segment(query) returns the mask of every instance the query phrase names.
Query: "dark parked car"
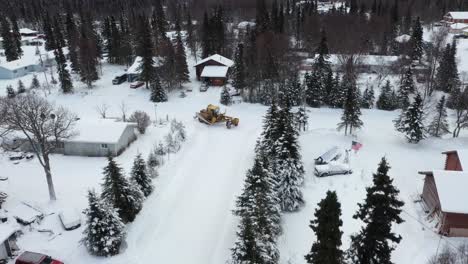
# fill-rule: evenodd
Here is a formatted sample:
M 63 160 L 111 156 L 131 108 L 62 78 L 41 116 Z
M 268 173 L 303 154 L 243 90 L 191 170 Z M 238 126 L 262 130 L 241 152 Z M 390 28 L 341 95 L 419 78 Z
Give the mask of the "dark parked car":
M 116 76 L 112 81 L 113 85 L 117 85 L 121 84 L 127 80 L 127 74 L 121 74 L 123 75 Z
M 453 37 L 456 39 L 468 39 L 468 35 L 464 34 L 458 34 Z
M 58 260 L 56 260 L 49 256 L 39 253 L 25 251 L 16 259 L 15 264 L 64 264 L 64 263 Z

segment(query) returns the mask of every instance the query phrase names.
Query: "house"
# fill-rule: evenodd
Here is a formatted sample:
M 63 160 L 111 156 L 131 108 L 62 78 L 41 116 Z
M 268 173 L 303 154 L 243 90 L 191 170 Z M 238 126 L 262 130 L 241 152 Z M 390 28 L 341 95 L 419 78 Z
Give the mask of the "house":
M 114 156 L 118 156 L 133 142 L 137 139 L 136 130 L 136 123 L 119 122 L 112 119 L 100 119 L 98 120 L 78 120 L 74 128 L 76 135 L 66 140 L 57 143 L 54 153 L 73 156 L 100 157 L 104 157 L 109 155 Z M 11 149 L 19 149 L 23 151 L 32 151 L 32 147 L 26 139 L 23 139 L 22 133 L 15 133 L 15 138 L 8 143 Z
M 17 248 L 15 241 L 16 239 L 16 234 L 19 230 L 19 226 L 15 223 L 6 222 L 4 223 L 0 223 L 0 260 L 7 259 L 13 256 L 12 251 Z
M 447 23 L 468 23 L 468 12 L 448 12 L 444 17 L 444 21 Z
M 38 31 L 32 30 L 28 28 L 22 28 L 18 30 L 20 31 L 19 32 L 22 37 L 37 37 L 39 33 Z
M 136 81 L 139 77 L 141 73 L 141 69 L 142 57 L 138 56 L 137 56 L 134 61 L 134 62 L 127 70 L 127 80 L 128 82 L 132 82 Z M 162 59 L 159 57 L 154 57 L 153 59 L 155 63 L 154 66 L 157 68 L 161 66 L 162 66 Z
M 468 171 L 463 171 L 463 168 L 468 168 L 468 150 L 458 150 L 443 152 L 446 156 L 444 170 L 439 170 L 419 172 L 419 174 L 425 175 L 423 189 L 421 196 L 423 202 L 423 206 L 425 210 L 429 215 L 438 221 L 438 230 L 440 234 L 448 236 L 461 237 L 468 237 L 468 203 L 466 203 L 468 196 L 465 187 L 468 183 Z
M 55 56 L 53 51 L 45 51 L 44 47 L 38 46 L 22 46 L 23 52 L 23 56 L 17 60 L 8 62 L 7 62 L 5 57 L 0 57 L 0 79 L 12 79 L 20 77 L 32 72 L 40 72 L 45 70 L 45 68 L 49 67 L 55 64 Z M 63 53 L 67 54 L 68 50 L 65 48 Z
M 4 63 L 0 63 L 0 79 L 12 79 L 20 77 L 26 75 L 31 72 L 37 72 L 42 70 L 43 69 L 38 62 L 34 63 L 30 61 L 20 59 L 13 61 Z
M 205 81 L 211 85 L 220 86 L 224 85 L 227 81 L 229 73 L 229 69 L 234 65 L 233 61 L 220 55 L 216 54 L 202 60 L 195 65 L 196 70 L 196 74 L 199 81 Z

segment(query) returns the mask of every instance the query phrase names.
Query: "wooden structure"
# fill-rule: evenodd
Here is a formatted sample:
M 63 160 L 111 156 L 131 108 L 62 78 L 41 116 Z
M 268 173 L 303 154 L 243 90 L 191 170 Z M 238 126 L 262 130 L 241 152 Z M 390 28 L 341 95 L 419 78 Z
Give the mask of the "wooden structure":
M 421 196 L 425 210 L 430 216 L 438 220 L 438 230 L 440 234 L 448 236 L 459 237 L 468 237 L 468 204 L 466 201 L 468 198 L 468 192 L 465 191 L 468 184 L 468 171 L 464 173 L 463 168 L 468 168 L 468 150 L 458 150 L 443 152 L 446 156 L 444 170 L 439 170 L 420 172 L 419 173 L 425 175 L 423 190 Z
M 468 23 L 468 12 L 448 12 L 444 17 L 444 21 L 448 23 Z
M 216 54 L 202 60 L 195 65 L 197 78 L 200 81 L 205 81 L 210 85 L 217 86 L 221 86 L 226 84 L 228 77 L 229 73 L 229 69 L 234 65 L 233 61 L 220 55 Z

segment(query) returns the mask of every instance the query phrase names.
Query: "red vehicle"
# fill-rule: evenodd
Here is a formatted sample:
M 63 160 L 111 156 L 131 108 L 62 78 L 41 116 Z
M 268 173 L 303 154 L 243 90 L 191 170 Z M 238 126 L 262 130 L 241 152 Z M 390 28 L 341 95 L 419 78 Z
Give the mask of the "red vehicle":
M 130 84 L 130 88 L 135 89 L 140 87 L 144 85 L 145 85 L 145 83 L 141 81 L 136 81 Z
M 58 260 L 52 259 L 52 257 L 39 253 L 25 251 L 16 259 L 15 264 L 64 264 L 64 263 Z

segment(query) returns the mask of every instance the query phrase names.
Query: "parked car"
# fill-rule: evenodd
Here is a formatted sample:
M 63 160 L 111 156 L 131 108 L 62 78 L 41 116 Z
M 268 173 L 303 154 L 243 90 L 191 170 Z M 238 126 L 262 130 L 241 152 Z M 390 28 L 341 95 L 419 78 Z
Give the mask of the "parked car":
M 199 91 L 202 92 L 206 92 L 208 89 L 208 85 L 205 83 L 203 83 L 200 87 Z
M 320 165 L 327 164 L 332 161 L 335 161 L 340 158 L 342 154 L 339 148 L 340 147 L 335 146 L 314 160 L 316 165 Z
M 63 262 L 52 258 L 52 257 L 39 253 L 25 251 L 16 259 L 15 264 L 64 264 Z
M 21 160 L 25 158 L 25 157 L 24 153 L 19 152 L 17 153 L 13 153 L 9 155 L 9 160 L 14 161 Z
M 112 80 L 112 84 L 115 85 L 119 85 L 123 83 L 127 80 L 127 74 L 123 74 L 118 76 L 117 76 Z
M 344 174 L 345 175 L 350 174 L 352 173 L 352 169 L 350 168 L 349 164 L 333 161 L 329 163 L 322 165 L 316 165 L 315 168 L 315 175 L 318 177 L 323 177 L 335 175 L 340 175 Z
M 130 84 L 130 88 L 135 89 L 136 89 L 143 86 L 144 84 L 145 86 L 145 83 L 141 81 L 134 81 L 136 82 L 133 82 Z
M 468 35 L 464 34 L 458 34 L 453 37 L 456 39 L 468 39 Z

